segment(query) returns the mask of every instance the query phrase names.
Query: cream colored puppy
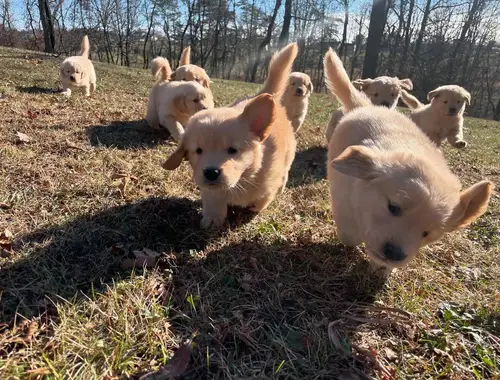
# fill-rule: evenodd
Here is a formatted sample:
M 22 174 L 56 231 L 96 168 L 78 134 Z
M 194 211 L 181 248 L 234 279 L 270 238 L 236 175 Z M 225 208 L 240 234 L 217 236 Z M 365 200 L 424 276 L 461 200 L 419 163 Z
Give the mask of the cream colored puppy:
M 146 120 L 150 126 L 154 129 L 166 128 L 175 140 L 180 140 L 184 131 L 183 126 L 187 124 L 189 118 L 199 111 L 207 109 L 213 108 L 214 104 L 211 92 L 196 82 L 168 82 L 171 72 L 169 62 L 165 58 L 159 57 L 152 60 L 152 73 L 154 78 L 160 75 L 159 81 L 153 86 L 148 100 Z
M 367 254 L 376 267 L 385 267 L 389 271 L 396 267 L 402 267 L 415 257 L 421 247 L 442 238 L 443 234 L 467 226 L 486 211 L 493 185 L 487 181 L 482 181 L 462 191 L 459 179 L 450 171 L 441 152 L 410 119 L 395 110 L 372 105 L 369 99 L 352 85 L 338 56 L 330 48 L 325 57 L 324 62 L 327 85 L 347 112 L 335 130 L 329 144 L 327 169 L 330 186 L 332 211 L 339 238 L 345 245 L 352 246 L 365 243 Z
M 405 103 L 412 111 L 411 118 L 427 135 L 438 147 L 447 140 L 449 144 L 456 148 L 465 148 L 467 144 L 463 137 L 463 115 L 466 104 L 470 105 L 471 96 L 469 92 L 460 86 L 454 85 L 448 85 L 439 87 L 428 93 L 427 97 L 430 104 L 424 105 L 418 101 L 418 99 L 404 91 L 402 93 L 402 98 Z
M 396 77 L 381 76 L 374 79 L 358 79 L 352 82 L 357 88 L 366 94 L 374 105 L 380 105 L 392 109 L 396 108 L 400 97 L 403 90 L 412 90 L 413 86 L 412 82 L 409 78 L 404 79 L 400 79 Z M 336 126 L 344 115 L 344 109 L 340 108 L 332 113 L 327 130 L 325 134 L 328 142 L 330 139 Z
M 208 88 L 210 87 L 211 80 L 204 69 L 196 65 L 190 64 L 190 57 L 191 49 L 192 48 L 188 47 L 184 49 L 179 62 L 179 67 L 171 75 L 171 79 L 177 81 L 195 81 L 201 84 L 203 87 Z
M 170 171 L 177 168 L 184 158 L 188 159 L 193 170 L 194 179 L 201 191 L 202 205 L 202 227 L 219 226 L 225 222 L 229 205 L 248 207 L 255 212 L 261 212 L 272 202 L 276 195 L 284 190 L 295 153 L 296 144 L 293 129 L 279 100 L 287 85 L 288 77 L 298 50 L 294 43 L 287 46 L 273 56 L 269 66 L 269 74 L 263 89 L 255 97 L 244 100 L 232 106 L 199 112 L 189 120 L 185 133 L 177 149 L 166 161 L 163 166 Z
M 96 76 L 94 66 L 88 57 L 90 48 L 88 37 L 84 36 L 81 43 L 81 49 L 80 56 L 74 56 L 66 58 L 60 65 L 60 76 L 62 88 L 62 92 L 67 96 L 71 96 L 71 87 L 83 87 L 85 91 L 85 96 L 90 96 L 95 91 L 96 85 Z
M 308 100 L 313 90 L 313 86 L 310 78 L 307 74 L 299 72 L 292 72 L 290 75 L 288 85 L 281 99 L 281 103 L 285 107 L 288 117 L 292 124 L 294 131 L 297 132 L 303 123 L 308 111 Z

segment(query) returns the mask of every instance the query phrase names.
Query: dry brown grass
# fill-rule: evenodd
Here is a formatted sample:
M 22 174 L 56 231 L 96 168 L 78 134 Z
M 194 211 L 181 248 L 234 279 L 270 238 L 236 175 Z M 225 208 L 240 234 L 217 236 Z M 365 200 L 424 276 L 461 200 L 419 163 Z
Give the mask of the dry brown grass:
M 326 153 L 323 132 L 334 104 L 326 95 L 313 95 L 308 117 L 298 136 L 299 148 L 287 190 L 263 214 L 253 217 L 243 210 L 232 210 L 228 229 L 213 235 L 199 231 L 199 197 L 186 164 L 178 171 L 166 172 L 159 166 L 174 145 L 149 132 L 142 121 L 146 108 L 146 98 L 152 82 L 147 71 L 97 64 L 98 83 L 96 95 L 88 100 L 76 91 L 70 100 L 49 90 L 57 86 L 58 62 L 41 54 L 0 48 L 0 233 L 6 228 L 14 234 L 12 250 L 2 249 L 0 280 L 0 378 L 67 378 L 94 379 L 133 377 L 167 364 L 178 346 L 197 331 L 193 352 L 183 379 L 317 379 L 378 377 L 382 378 L 498 378 L 500 294 L 499 279 L 499 195 L 495 192 L 489 212 L 471 227 L 425 249 L 409 267 L 394 273 L 385 284 L 371 277 L 361 249 L 349 250 L 338 243 L 330 216 L 324 164 Z M 463 151 L 445 149 L 448 159 L 465 184 L 487 177 L 497 183 L 500 177 L 500 125 L 491 121 L 467 119 L 465 135 L 471 146 Z M 230 103 L 235 97 L 253 94 L 257 87 L 249 84 L 216 80 L 212 88 L 218 104 Z M 162 253 L 155 269 L 122 269 L 123 262 L 143 247 Z M 23 132 L 33 140 L 27 144 L 16 144 L 16 132 Z

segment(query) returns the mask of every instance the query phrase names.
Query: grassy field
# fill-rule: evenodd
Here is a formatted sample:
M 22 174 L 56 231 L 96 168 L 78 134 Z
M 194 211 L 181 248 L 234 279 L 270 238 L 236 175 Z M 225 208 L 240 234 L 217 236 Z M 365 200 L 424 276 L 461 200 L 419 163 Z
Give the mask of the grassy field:
M 402 378 L 491 379 L 500 377 L 500 196 L 495 191 L 489 211 L 469 228 L 446 236 L 442 241 L 423 249 L 418 259 L 383 282 L 372 277 L 362 249 L 347 249 L 338 242 L 330 215 L 325 167 L 326 151 L 323 133 L 335 104 L 327 95 L 313 95 L 307 120 L 298 135 L 298 150 L 286 191 L 266 211 L 255 217 L 240 209 L 231 210 L 228 227 L 216 235 L 199 231 L 200 201 L 187 164 L 170 173 L 159 166 L 176 145 L 149 132 L 143 120 L 152 79 L 147 71 L 97 64 L 98 86 L 94 97 L 87 99 L 75 91 L 70 99 L 51 91 L 57 87 L 59 61 L 41 54 L 1 48 L 0 59 L 0 378 L 99 379 L 135 378 L 164 366 L 163 379 L 177 374 L 183 379 L 327 379 Z M 465 186 L 484 178 L 500 183 L 500 123 L 467 118 L 465 136 L 470 145 L 464 151 L 445 149 L 445 155 Z M 218 105 L 230 103 L 234 98 L 255 93 L 257 86 L 238 82 L 215 80 L 212 88 Z

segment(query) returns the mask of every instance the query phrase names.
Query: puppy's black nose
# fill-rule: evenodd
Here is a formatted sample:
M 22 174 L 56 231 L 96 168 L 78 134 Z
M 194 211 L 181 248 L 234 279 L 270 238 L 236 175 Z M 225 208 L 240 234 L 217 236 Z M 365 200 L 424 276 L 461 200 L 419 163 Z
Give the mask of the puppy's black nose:
M 387 242 L 384 246 L 384 256 L 388 259 L 394 261 L 400 261 L 405 260 L 406 256 L 400 247 L 397 246 L 391 243 Z
M 302 95 L 303 93 L 303 89 L 300 87 L 296 89 L 296 93 Z
M 389 108 L 390 106 L 389 102 L 385 101 L 381 102 L 381 105 L 386 107 Z
M 204 170 L 204 174 L 205 178 L 209 181 L 213 181 L 217 180 L 221 172 L 221 170 L 216 168 L 208 168 Z
M 73 75 L 71 75 L 70 78 L 73 82 L 75 80 L 75 76 Z
M 449 114 L 452 115 L 456 114 L 457 110 L 456 108 L 452 107 L 450 108 L 449 109 Z

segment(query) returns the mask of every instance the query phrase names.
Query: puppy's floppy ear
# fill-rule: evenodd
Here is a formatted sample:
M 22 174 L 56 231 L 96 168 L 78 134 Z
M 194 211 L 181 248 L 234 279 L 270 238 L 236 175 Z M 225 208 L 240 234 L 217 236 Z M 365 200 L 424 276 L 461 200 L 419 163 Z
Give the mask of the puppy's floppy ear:
M 175 81 L 176 76 L 176 72 L 174 72 L 176 71 L 172 72 L 170 76 L 170 80 Z
M 307 86 L 309 93 L 312 93 L 313 91 L 313 85 L 311 81 L 310 80 Z
M 176 149 L 167 159 L 162 165 L 163 168 L 167 170 L 173 170 L 180 166 L 180 165 L 184 159 L 187 159 L 187 154 L 188 154 L 187 150 L 185 150 L 183 142 L 181 141 Z
M 240 118 L 248 123 L 249 130 L 261 140 L 259 141 L 264 141 L 268 136 L 270 132 L 270 127 L 275 119 L 276 105 L 272 95 L 264 93 L 249 101 L 240 117 Z
M 412 81 L 408 78 L 404 78 L 406 79 L 401 79 L 399 80 L 399 84 L 401 88 L 407 90 L 407 91 L 411 91 L 413 89 L 413 85 Z
M 173 100 L 173 104 L 177 111 L 178 111 L 181 113 L 187 113 L 190 111 L 189 110 L 186 104 L 186 99 L 185 95 L 177 95 Z
M 366 90 L 368 87 L 373 81 L 373 79 L 369 78 L 365 79 L 357 79 L 352 82 L 356 87 L 359 90 Z
M 377 178 L 381 173 L 379 167 L 378 158 L 375 152 L 371 149 L 360 145 L 352 146 L 347 148 L 337 157 L 331 163 L 336 170 L 343 174 L 354 177 L 366 180 L 371 180 Z
M 437 89 L 430 91 L 427 96 L 427 100 L 430 101 L 434 98 L 436 98 L 438 97 L 441 90 L 440 89 Z
M 202 86 L 206 88 L 210 88 L 210 85 L 211 81 L 209 77 L 207 76 L 209 75 L 205 75 L 202 79 L 201 82 Z
M 488 181 L 482 181 L 475 184 L 460 193 L 460 202 L 456 207 L 450 219 L 451 224 L 447 229 L 451 231 L 462 228 L 470 224 L 486 211 L 493 188 L 493 184 Z
M 466 90 L 462 88 L 461 91 L 462 89 L 462 94 L 465 100 L 467 105 L 470 105 L 471 99 L 471 94 Z

